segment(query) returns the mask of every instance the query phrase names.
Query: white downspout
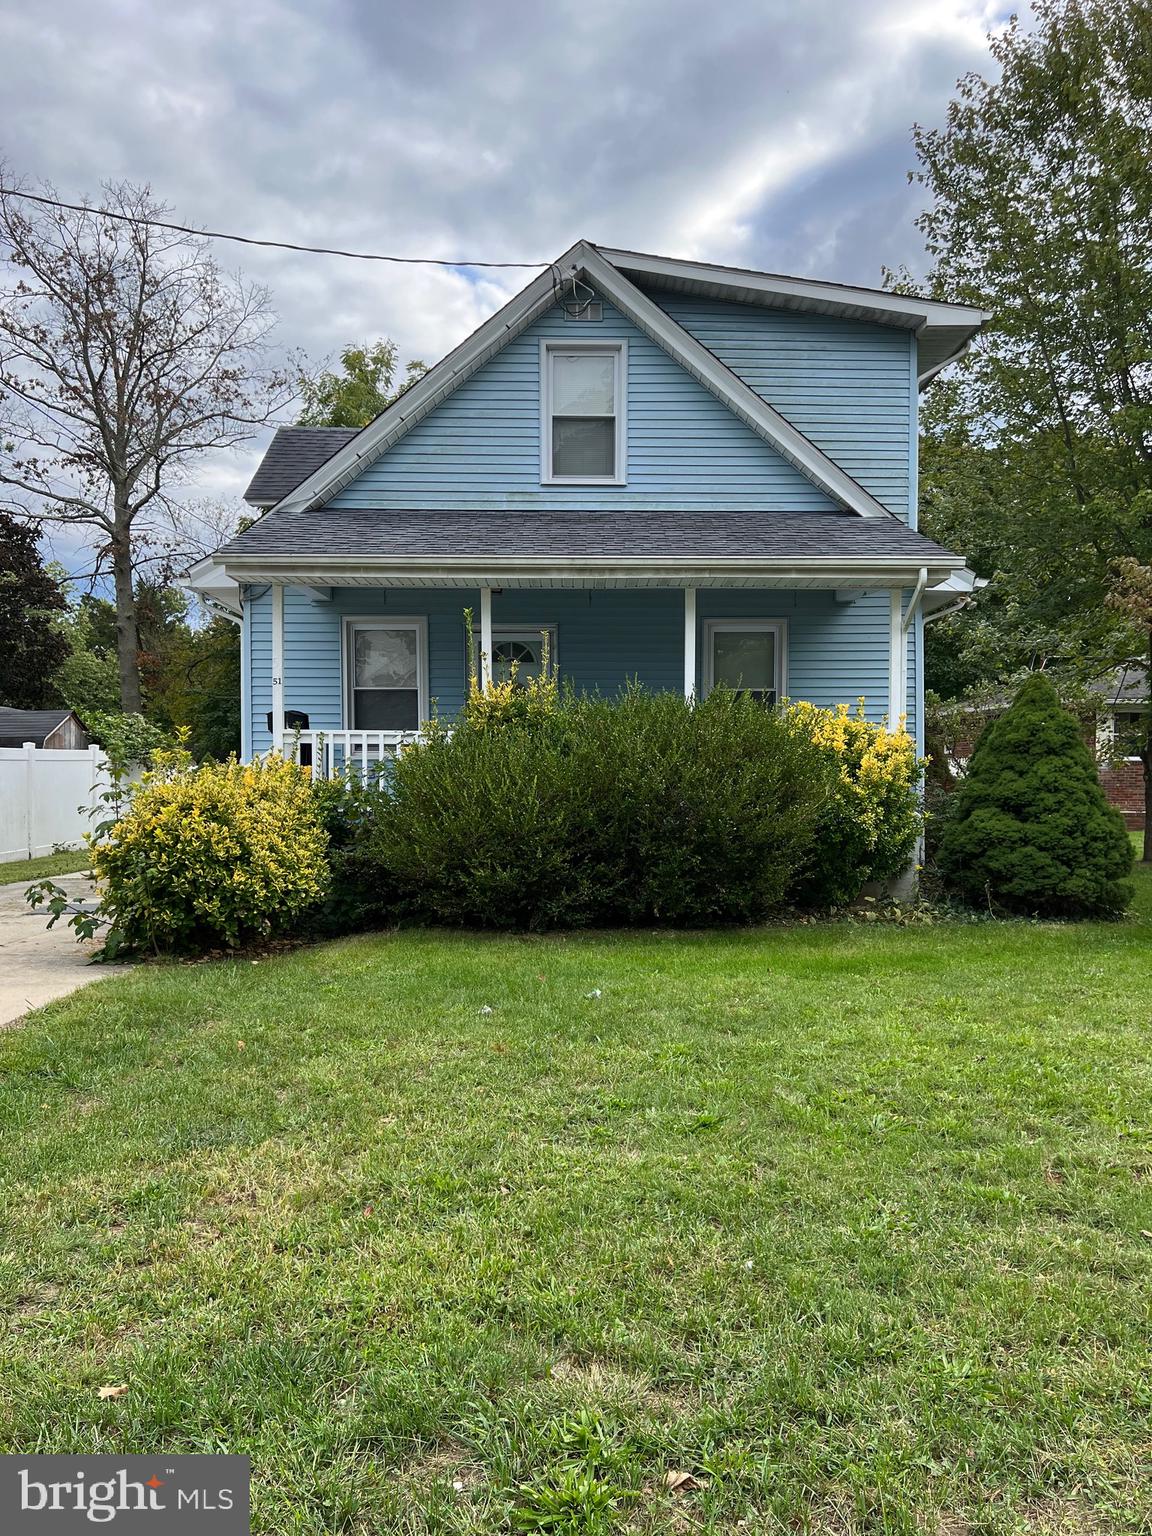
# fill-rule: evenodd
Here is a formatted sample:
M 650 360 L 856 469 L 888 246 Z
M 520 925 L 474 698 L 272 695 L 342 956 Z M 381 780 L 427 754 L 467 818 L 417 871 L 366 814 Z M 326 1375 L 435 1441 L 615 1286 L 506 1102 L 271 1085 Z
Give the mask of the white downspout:
M 903 611 L 903 594 L 901 589 L 892 589 L 890 596 L 890 638 L 888 720 L 890 729 L 895 729 L 900 717 L 907 713 L 908 633 L 917 613 L 927 582 L 927 567 L 921 567 L 906 612 Z
M 902 589 L 896 588 L 890 591 L 889 660 L 889 680 L 887 717 L 889 730 L 895 730 L 901 715 L 906 711 L 906 667 L 904 663 L 904 632 L 902 624 Z M 903 698 L 905 708 L 900 704 Z
M 927 583 L 928 571 L 927 567 L 922 567 L 919 572 L 917 582 L 903 622 L 903 631 L 906 636 L 910 629 L 920 605 Z

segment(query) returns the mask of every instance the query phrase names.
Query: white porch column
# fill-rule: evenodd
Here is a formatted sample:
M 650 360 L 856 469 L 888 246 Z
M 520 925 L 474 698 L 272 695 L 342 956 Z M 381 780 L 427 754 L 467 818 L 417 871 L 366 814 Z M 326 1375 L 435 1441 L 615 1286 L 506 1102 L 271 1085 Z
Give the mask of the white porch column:
M 482 690 L 486 692 L 490 687 L 492 674 L 491 670 L 493 646 L 492 635 L 492 592 L 490 587 L 482 587 L 480 593 L 480 646 L 481 656 L 480 660 L 481 674 L 480 681 Z
M 688 586 L 684 591 L 684 690 L 686 699 L 692 700 L 697 690 L 697 648 L 696 589 Z
M 272 618 L 272 723 L 273 749 L 283 753 L 285 730 L 284 681 L 284 586 L 276 584 L 271 586 Z
M 906 713 L 907 703 L 907 640 L 902 621 L 902 609 L 903 593 L 899 588 L 890 591 L 890 638 L 888 712 L 889 729 L 895 729 L 902 714 Z

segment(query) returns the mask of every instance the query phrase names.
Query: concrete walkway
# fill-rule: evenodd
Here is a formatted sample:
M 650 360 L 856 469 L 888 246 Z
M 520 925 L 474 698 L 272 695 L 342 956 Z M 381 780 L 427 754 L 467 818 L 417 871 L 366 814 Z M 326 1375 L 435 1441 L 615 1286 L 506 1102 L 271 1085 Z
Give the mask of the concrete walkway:
M 106 968 L 87 964 L 88 958 L 96 943 L 81 945 L 63 917 L 51 930 L 46 929 L 47 913 L 29 908 L 23 900 L 29 881 L 25 880 L 0 886 L 0 1029 L 12 1024 L 30 1010 L 110 974 L 123 974 L 124 967 Z M 55 876 L 55 882 L 76 897 L 94 899 L 92 883 L 82 874 Z

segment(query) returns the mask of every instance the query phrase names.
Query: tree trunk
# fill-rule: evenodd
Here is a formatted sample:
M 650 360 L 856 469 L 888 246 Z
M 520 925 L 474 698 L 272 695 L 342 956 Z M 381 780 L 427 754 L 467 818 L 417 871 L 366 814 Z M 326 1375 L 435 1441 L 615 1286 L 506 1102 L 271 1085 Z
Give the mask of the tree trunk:
M 129 530 L 125 528 L 114 534 L 112 542 L 112 561 L 114 580 L 118 663 L 121 707 L 127 713 L 142 713 L 142 696 L 139 665 L 139 642 L 133 566 Z

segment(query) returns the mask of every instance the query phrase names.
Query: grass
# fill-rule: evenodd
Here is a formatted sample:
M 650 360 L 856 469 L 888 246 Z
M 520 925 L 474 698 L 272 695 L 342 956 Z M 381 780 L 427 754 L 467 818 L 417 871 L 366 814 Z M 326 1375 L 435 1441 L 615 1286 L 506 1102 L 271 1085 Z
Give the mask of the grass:
M 91 856 L 87 849 L 76 851 L 67 851 L 34 858 L 0 862 L 0 885 L 25 880 L 29 881 L 82 871 L 90 868 Z
M 1 1165 L 0 1449 L 31 1451 L 243 1451 L 253 1457 L 256 1532 L 860 1532 L 923 1536 L 1138 1532 L 1152 1528 L 1148 1463 L 1152 1398 L 1152 1072 L 1149 1061 L 1152 878 L 1142 870 L 1139 918 L 1119 925 L 805 925 L 720 934 L 640 934 L 528 940 L 424 933 L 358 938 L 262 962 L 143 968 L 51 1006 L 0 1039 Z

